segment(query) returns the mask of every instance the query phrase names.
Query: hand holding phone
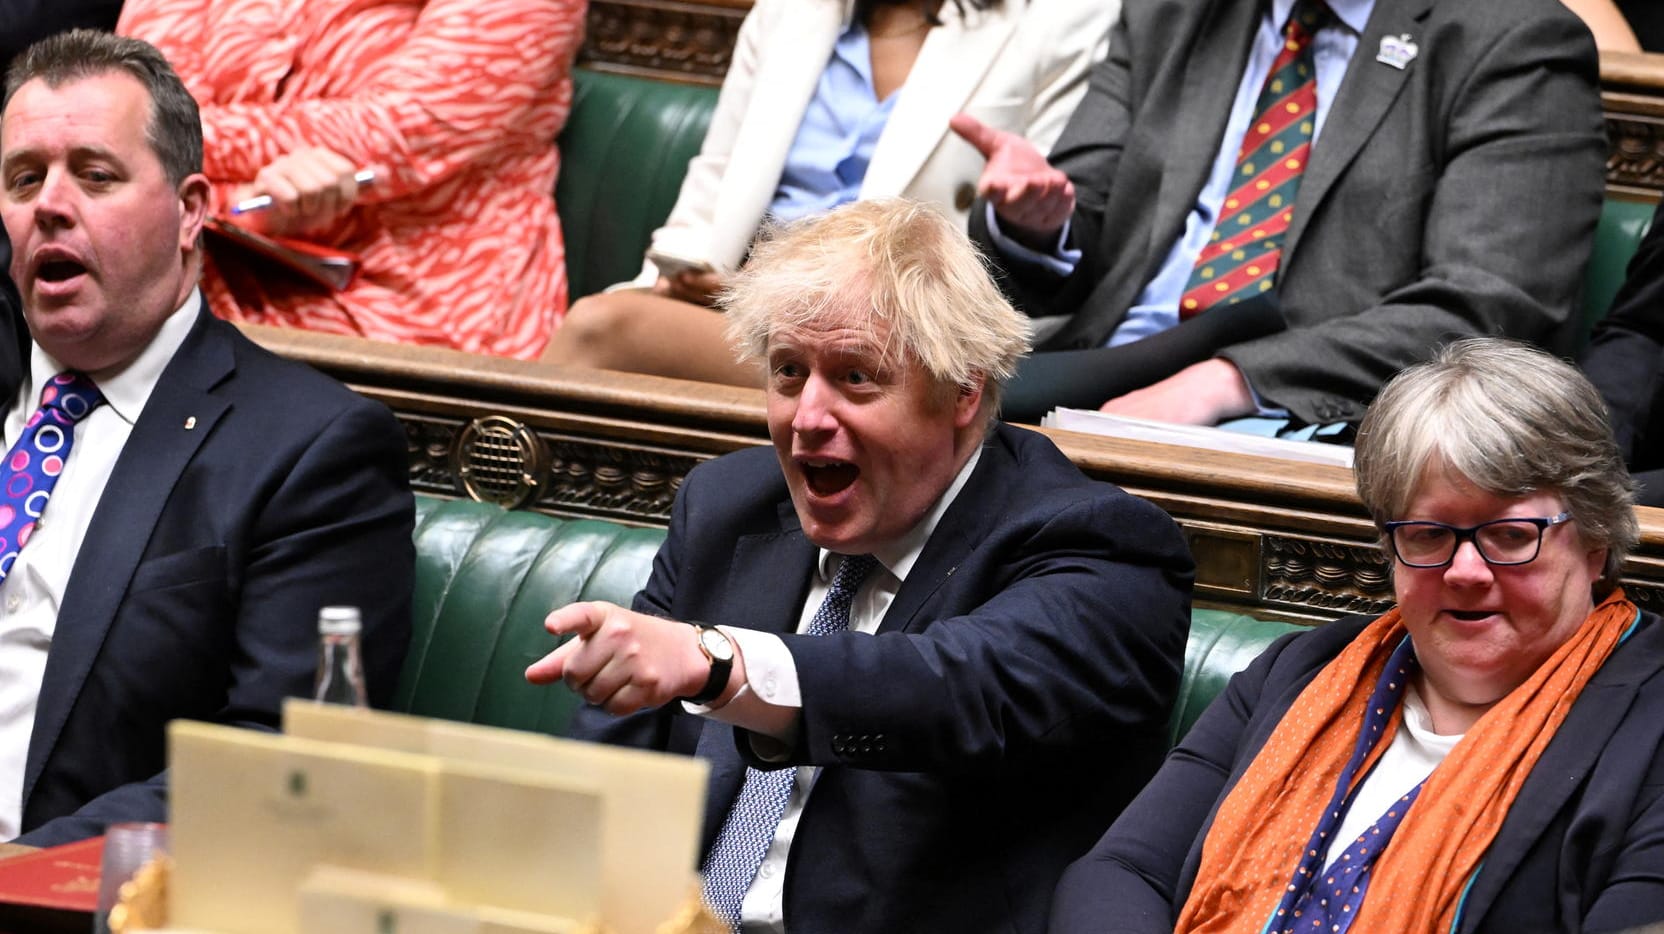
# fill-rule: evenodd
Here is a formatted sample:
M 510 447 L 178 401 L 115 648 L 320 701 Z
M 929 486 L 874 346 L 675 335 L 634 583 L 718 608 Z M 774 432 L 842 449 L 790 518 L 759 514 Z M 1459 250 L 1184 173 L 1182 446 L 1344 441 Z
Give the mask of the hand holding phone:
M 647 251 L 647 257 L 665 278 L 675 279 L 686 273 L 710 273 L 714 271 L 710 263 L 706 261 L 677 255 L 655 248 Z

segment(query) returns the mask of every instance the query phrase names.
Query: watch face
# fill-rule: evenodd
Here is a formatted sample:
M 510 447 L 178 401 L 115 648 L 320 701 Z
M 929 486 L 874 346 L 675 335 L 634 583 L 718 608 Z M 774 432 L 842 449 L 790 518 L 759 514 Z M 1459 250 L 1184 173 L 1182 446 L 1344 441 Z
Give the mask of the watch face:
M 733 648 L 729 639 L 719 631 L 713 628 L 705 628 L 700 630 L 700 643 L 715 661 L 731 661 L 733 657 Z

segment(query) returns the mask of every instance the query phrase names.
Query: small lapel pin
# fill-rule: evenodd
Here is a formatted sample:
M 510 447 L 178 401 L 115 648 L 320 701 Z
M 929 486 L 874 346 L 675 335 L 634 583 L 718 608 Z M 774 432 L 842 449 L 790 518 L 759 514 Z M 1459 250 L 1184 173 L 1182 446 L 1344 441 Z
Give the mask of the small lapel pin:
M 1402 71 L 1418 55 L 1419 48 L 1408 33 L 1397 36 L 1387 36 L 1382 39 L 1376 60 Z
M 189 416 L 185 419 L 184 426 L 185 430 L 192 430 L 196 425 L 197 420 L 195 416 Z

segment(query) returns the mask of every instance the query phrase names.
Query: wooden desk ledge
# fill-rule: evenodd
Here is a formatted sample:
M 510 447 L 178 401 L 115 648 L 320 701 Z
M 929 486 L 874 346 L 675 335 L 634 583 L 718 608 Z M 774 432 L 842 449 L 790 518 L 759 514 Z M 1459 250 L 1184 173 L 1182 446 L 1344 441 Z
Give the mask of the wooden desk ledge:
M 481 499 L 553 514 L 664 526 L 682 479 L 699 461 L 767 441 L 763 395 L 752 390 L 605 371 L 591 371 L 289 330 L 245 326 L 248 335 L 280 354 L 312 364 L 395 411 L 409 437 L 412 487 L 421 493 Z M 1376 532 L 1356 496 L 1349 468 L 1046 429 L 1062 450 L 1089 475 L 1115 483 L 1160 505 L 1182 524 L 1197 560 L 1196 602 L 1273 618 L 1318 621 L 1346 613 L 1380 611 L 1392 601 L 1390 570 L 1376 543 Z M 1641 509 L 1643 541 L 1625 569 L 1631 595 L 1650 608 L 1664 609 L 1664 510 Z

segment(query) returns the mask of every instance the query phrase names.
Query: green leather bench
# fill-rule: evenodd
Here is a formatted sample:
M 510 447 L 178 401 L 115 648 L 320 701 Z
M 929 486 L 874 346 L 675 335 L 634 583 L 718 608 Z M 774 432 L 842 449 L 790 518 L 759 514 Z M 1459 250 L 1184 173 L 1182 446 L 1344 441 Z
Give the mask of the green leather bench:
M 524 668 L 556 644 L 541 626 L 549 609 L 577 600 L 603 599 L 627 605 L 646 580 L 664 529 L 629 528 L 604 520 L 563 520 L 536 513 L 505 511 L 491 504 L 418 496 L 417 559 L 412 641 L 394 703 L 395 709 L 426 716 L 561 735 L 580 700 L 562 687 L 533 687 L 523 679 Z M 1172 721 L 1174 741 L 1188 729 L 1233 673 L 1247 665 L 1268 643 L 1296 626 L 1212 610 L 1195 611 L 1182 684 Z
M 1655 210 L 1653 203 L 1608 197 L 1604 202 L 1589 265 L 1586 271 L 1581 321 L 1573 337 L 1570 356 L 1574 356 L 1584 347 L 1595 324 L 1607 313 L 1618 290 L 1624 281 L 1627 267 L 1649 226 Z
M 675 202 L 689 160 L 698 153 L 715 107 L 718 89 L 573 68 L 574 91 L 571 111 L 557 142 L 562 157 L 555 195 L 564 237 L 570 302 L 637 276 L 652 232 L 664 222 Z

